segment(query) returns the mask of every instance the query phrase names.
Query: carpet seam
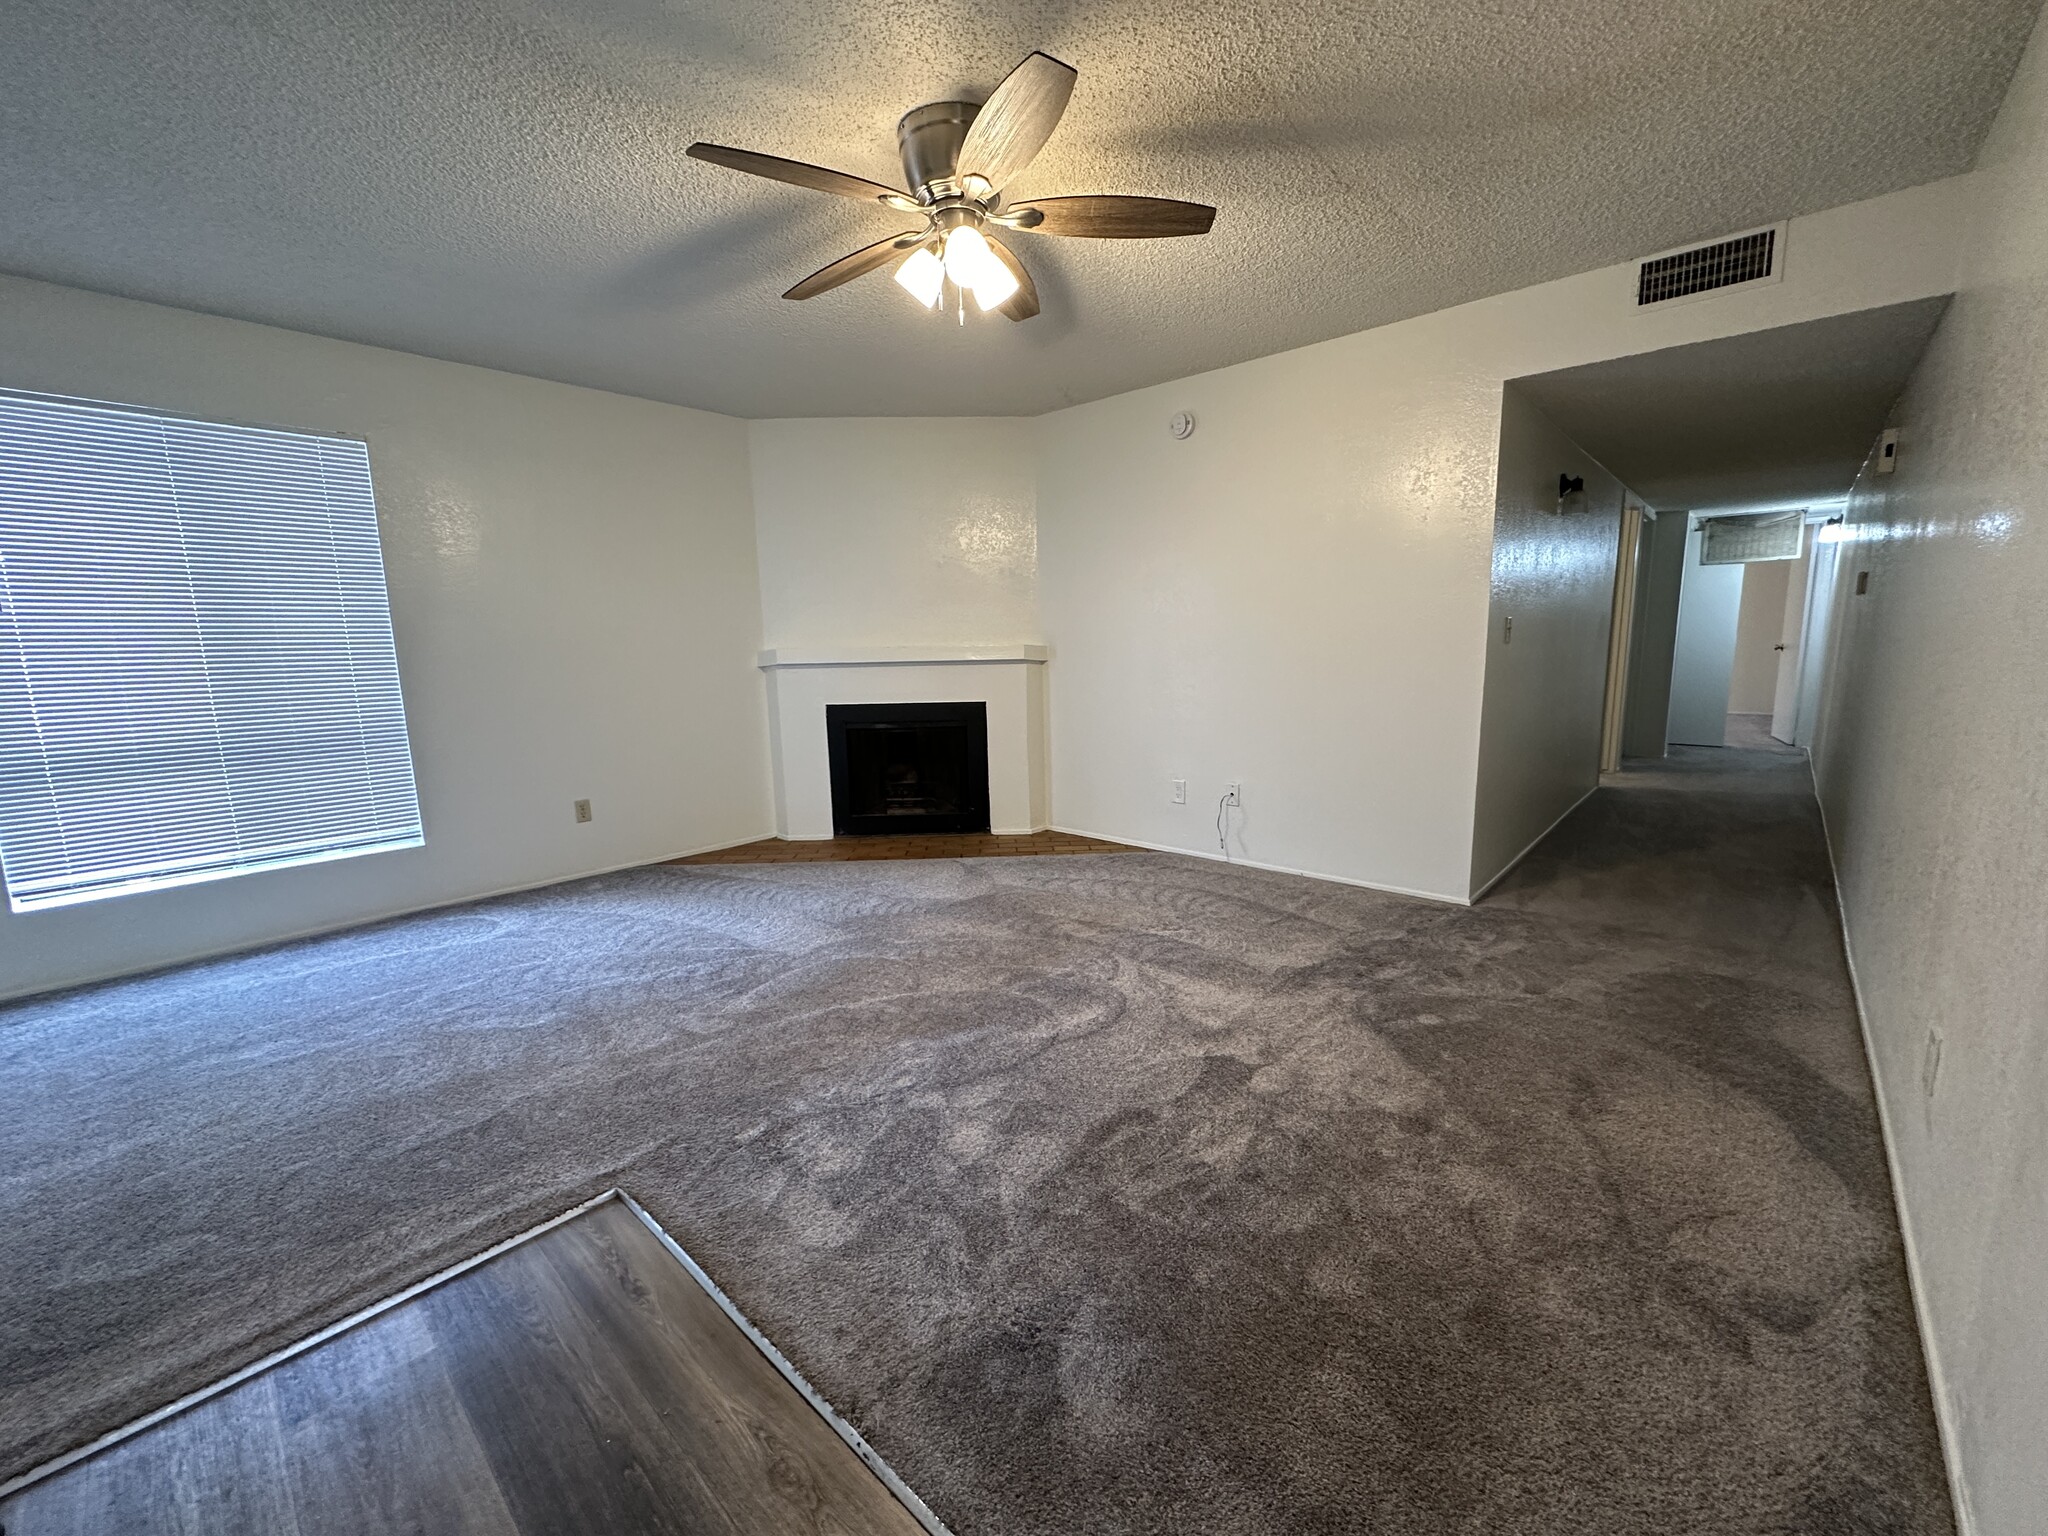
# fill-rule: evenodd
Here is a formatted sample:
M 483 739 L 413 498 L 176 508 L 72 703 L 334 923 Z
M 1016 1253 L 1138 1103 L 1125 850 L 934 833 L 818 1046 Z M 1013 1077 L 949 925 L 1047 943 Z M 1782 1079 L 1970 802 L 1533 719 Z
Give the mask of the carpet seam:
M 85 1461 L 300 1356 L 465 1273 L 612 1200 L 626 1198 L 622 1190 L 614 1187 L 521 1231 L 272 1352 L 74 1448 L 0 1482 L 0 1499 L 7 1498 Z
M 612 1192 L 647 1228 L 763 1356 L 931 1536 L 953 1536 L 952 1532 L 889 1464 L 830 1403 L 725 1293 L 701 1266 L 632 1195 L 620 1188 Z

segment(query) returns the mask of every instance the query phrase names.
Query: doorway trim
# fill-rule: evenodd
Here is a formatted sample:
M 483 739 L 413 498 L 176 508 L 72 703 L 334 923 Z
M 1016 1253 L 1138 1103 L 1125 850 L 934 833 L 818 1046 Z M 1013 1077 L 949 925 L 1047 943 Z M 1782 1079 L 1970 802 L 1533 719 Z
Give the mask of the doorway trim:
M 1644 513 L 1641 505 L 1625 500 L 1619 526 L 1613 596 L 1611 608 L 1606 690 L 1603 711 L 1599 771 L 1606 774 L 1620 768 L 1631 646 L 1635 613 L 1638 557 Z

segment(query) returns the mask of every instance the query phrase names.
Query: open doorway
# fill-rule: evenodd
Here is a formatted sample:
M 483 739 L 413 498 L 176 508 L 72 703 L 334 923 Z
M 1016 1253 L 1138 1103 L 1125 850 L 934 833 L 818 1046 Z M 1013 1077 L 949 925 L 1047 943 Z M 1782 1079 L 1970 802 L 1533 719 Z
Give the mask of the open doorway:
M 1632 493 L 1614 545 L 1615 584 L 1598 760 L 1604 772 L 1631 760 L 1661 758 L 1676 746 L 1806 748 L 1817 729 L 1835 579 L 1840 504 L 1948 302 L 1937 297 L 1620 358 L 1514 381 L 1515 389 Z M 1793 536 L 1791 548 L 1744 554 L 1740 540 L 1762 529 Z
M 1666 734 L 1667 744 L 1762 747 L 1794 744 L 1801 676 L 1819 677 L 1826 624 L 1807 627 L 1816 534 L 1834 508 L 1799 508 L 1689 520 Z M 1832 544 L 1822 564 L 1832 580 Z

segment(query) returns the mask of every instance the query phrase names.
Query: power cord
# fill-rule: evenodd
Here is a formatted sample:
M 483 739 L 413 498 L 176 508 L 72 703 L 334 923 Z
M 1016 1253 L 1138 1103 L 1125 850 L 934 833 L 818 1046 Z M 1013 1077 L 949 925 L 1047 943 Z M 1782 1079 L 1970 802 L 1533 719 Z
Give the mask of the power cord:
M 1227 789 L 1219 799 L 1216 817 L 1216 827 L 1220 851 L 1227 862 L 1231 859 L 1227 843 L 1227 811 L 1231 798 L 1231 792 Z

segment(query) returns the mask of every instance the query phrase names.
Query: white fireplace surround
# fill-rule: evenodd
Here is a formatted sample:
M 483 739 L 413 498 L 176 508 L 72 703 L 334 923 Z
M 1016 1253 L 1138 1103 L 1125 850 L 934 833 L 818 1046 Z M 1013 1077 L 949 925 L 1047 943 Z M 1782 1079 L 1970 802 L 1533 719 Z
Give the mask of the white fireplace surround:
M 968 647 L 877 647 L 855 650 L 781 648 L 761 651 L 759 662 L 767 681 L 777 835 L 791 840 L 823 840 L 834 835 L 825 706 L 832 704 L 980 702 L 986 705 L 991 827 L 995 833 L 1027 833 L 1045 828 L 1049 815 L 1045 712 L 1046 646 L 1034 644 Z

